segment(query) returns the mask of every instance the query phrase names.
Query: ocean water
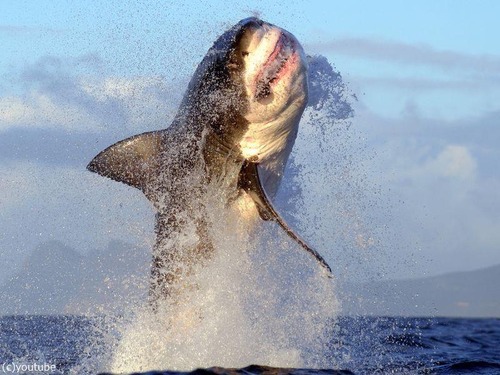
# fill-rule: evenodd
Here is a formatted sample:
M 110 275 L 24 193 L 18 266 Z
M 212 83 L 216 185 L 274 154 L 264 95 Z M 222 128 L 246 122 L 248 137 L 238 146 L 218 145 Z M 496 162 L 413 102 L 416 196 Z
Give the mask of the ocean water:
M 216 362 L 210 367 L 195 371 L 197 373 L 233 374 L 352 374 L 500 374 L 500 319 L 368 317 L 342 317 L 331 321 L 328 327 L 329 342 L 325 348 L 324 357 L 331 365 L 322 369 L 265 367 L 266 363 L 250 363 L 244 368 L 220 368 Z M 106 330 L 113 326 L 106 317 L 54 316 L 7 316 L 0 319 L 0 364 L 4 373 L 39 374 L 71 374 L 107 372 L 106 359 L 115 348 L 108 345 L 104 338 L 113 333 Z M 174 374 L 167 367 L 145 373 Z M 53 371 L 43 370 L 43 365 L 52 366 Z M 84 365 L 90 361 L 94 364 L 92 369 Z M 33 370 L 33 364 L 38 364 L 38 371 Z

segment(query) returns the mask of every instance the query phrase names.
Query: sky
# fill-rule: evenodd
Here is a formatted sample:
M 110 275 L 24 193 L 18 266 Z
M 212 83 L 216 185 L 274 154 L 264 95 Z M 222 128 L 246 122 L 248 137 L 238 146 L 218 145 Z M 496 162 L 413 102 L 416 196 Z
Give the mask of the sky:
M 32 250 L 41 242 L 57 239 L 85 254 L 117 238 L 141 244 L 152 242 L 153 212 L 140 193 L 86 172 L 85 165 L 99 151 L 116 141 L 137 133 L 164 127 L 171 120 L 189 77 L 216 37 L 241 18 L 255 15 L 293 32 L 308 53 L 325 55 L 335 66 L 356 98 L 352 126 L 365 154 L 358 156 L 366 180 L 367 200 L 373 203 L 367 225 L 385 233 L 379 242 L 384 254 L 373 251 L 365 258 L 356 254 L 367 267 L 376 258 L 384 260 L 383 277 L 395 278 L 414 277 L 481 268 L 500 263 L 500 101 L 500 48 L 499 1 L 425 1 L 413 2 L 387 1 L 254 1 L 250 2 L 208 1 L 175 2 L 171 1 L 4 1 L 0 2 L 0 223 L 0 267 L 5 270 L 0 280 L 19 271 Z M 324 256 L 330 261 L 338 260 L 333 252 Z

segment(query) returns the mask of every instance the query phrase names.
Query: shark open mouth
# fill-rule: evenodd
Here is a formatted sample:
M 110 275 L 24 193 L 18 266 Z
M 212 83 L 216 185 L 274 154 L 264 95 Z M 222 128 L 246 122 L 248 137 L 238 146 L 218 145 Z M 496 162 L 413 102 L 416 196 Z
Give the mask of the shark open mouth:
M 272 87 L 286 72 L 285 67 L 292 58 L 295 52 L 294 43 L 292 39 L 284 33 L 281 33 L 273 51 L 269 56 L 261 71 L 256 79 L 256 88 L 255 99 L 258 100 L 268 97 L 272 92 Z

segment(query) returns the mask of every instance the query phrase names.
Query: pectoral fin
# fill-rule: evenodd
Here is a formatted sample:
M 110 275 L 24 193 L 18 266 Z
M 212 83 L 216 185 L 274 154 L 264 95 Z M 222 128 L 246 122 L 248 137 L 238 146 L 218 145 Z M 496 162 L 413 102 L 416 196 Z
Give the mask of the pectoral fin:
M 121 141 L 107 148 L 101 152 L 88 164 L 87 169 L 98 174 L 143 190 L 158 169 L 160 160 L 160 154 L 163 143 L 164 131 L 155 131 L 137 135 Z
M 249 194 L 255 203 L 260 216 L 264 220 L 269 220 L 276 221 L 292 239 L 296 241 L 299 245 L 313 256 L 327 271 L 330 278 L 331 276 L 331 269 L 327 263 L 318 252 L 310 247 L 296 234 L 293 231 L 279 215 L 272 205 L 263 188 L 259 177 L 258 164 L 245 160 L 239 176 L 239 187 Z

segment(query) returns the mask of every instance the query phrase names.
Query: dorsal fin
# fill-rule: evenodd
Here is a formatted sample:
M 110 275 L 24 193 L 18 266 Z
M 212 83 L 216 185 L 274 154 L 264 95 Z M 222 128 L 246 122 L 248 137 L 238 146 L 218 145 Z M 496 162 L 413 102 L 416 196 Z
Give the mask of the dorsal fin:
M 240 173 L 238 184 L 239 187 L 248 193 L 253 200 L 256 206 L 260 216 L 264 220 L 269 220 L 276 221 L 292 239 L 296 241 L 300 246 L 314 257 L 327 272 L 328 277 L 331 277 L 331 268 L 321 255 L 317 251 L 313 249 L 290 228 L 273 207 L 262 185 L 259 175 L 258 168 L 258 164 L 245 160 Z
M 147 184 L 156 173 L 160 164 L 160 155 L 163 147 L 165 134 L 166 130 L 143 133 L 126 139 L 110 146 L 101 152 L 88 164 L 87 169 L 101 175 L 137 188 L 144 191 Z

